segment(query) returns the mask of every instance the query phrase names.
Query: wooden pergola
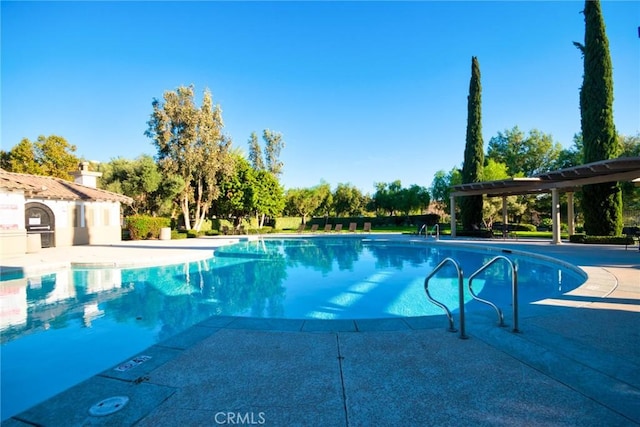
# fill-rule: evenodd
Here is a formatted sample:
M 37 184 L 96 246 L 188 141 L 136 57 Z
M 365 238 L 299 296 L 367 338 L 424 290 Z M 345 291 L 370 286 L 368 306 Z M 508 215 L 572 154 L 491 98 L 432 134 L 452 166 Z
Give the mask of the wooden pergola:
M 560 204 L 559 197 L 560 193 L 566 193 L 568 205 L 567 220 L 569 233 L 574 235 L 574 210 L 573 193 L 584 185 L 612 182 L 633 182 L 640 186 L 640 157 L 624 157 L 615 159 L 601 161 L 544 173 L 528 178 L 513 178 L 502 180 L 462 184 L 451 187 L 450 199 L 451 203 L 451 237 L 456 237 L 455 197 L 481 195 L 489 197 L 502 197 L 502 207 L 503 225 L 508 225 L 506 196 L 544 193 L 552 193 L 552 230 L 553 234 L 552 243 L 560 245 Z

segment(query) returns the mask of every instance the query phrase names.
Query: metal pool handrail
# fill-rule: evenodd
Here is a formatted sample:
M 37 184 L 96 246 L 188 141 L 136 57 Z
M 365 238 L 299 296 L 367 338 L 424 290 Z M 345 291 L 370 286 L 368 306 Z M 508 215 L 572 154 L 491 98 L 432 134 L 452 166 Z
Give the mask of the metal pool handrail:
M 431 273 L 426 276 L 424 283 L 425 292 L 428 299 L 436 305 L 444 309 L 449 321 L 449 332 L 457 332 L 454 326 L 454 320 L 450 311 L 446 306 L 446 305 L 436 300 L 430 295 L 428 287 L 429 280 L 447 263 L 452 263 L 456 270 L 458 278 L 459 304 L 460 322 L 460 338 L 464 339 L 468 338 L 465 333 L 464 302 L 463 272 L 458 263 L 454 259 L 447 257 L 437 265 Z
M 439 240 L 439 224 L 435 224 L 430 233 L 428 234 L 431 235 L 435 230 L 435 239 L 438 240 Z
M 491 306 L 495 309 L 498 315 L 499 326 L 504 326 L 504 317 L 501 309 L 494 304 L 477 296 L 472 289 L 472 285 L 473 279 L 497 261 L 502 260 L 506 261 L 511 270 L 512 292 L 513 320 L 514 324 L 512 332 L 519 332 L 518 325 L 518 292 L 517 267 L 509 258 L 500 255 L 495 257 L 486 263 L 476 271 L 470 275 L 468 282 L 468 288 L 472 297 L 476 300 Z

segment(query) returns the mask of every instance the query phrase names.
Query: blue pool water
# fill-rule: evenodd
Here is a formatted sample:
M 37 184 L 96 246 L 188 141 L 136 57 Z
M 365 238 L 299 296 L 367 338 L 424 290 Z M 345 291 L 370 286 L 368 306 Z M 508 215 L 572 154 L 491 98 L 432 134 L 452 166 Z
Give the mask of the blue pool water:
M 190 263 L 138 269 L 72 269 L 32 278 L 13 278 L 0 282 L 0 304 L 2 420 L 135 355 L 151 345 L 170 337 L 211 316 L 220 315 L 306 319 L 349 319 L 441 315 L 442 309 L 427 301 L 423 289 L 424 279 L 443 258 L 451 257 L 459 261 L 466 277 L 499 253 L 465 249 L 451 245 L 431 245 L 420 242 L 401 242 L 320 236 L 316 238 L 283 240 L 269 239 L 245 242 L 217 249 L 210 259 Z M 509 258 L 519 266 L 520 304 L 556 296 L 576 288 L 585 278 L 573 270 L 540 259 L 509 254 Z M 510 273 L 504 264 L 495 264 L 474 281 L 474 291 L 483 298 L 491 300 L 508 312 L 511 299 Z M 457 281 L 453 268 L 445 267 L 429 283 L 431 294 L 455 312 L 457 305 Z M 466 295 L 466 310 L 487 309 Z

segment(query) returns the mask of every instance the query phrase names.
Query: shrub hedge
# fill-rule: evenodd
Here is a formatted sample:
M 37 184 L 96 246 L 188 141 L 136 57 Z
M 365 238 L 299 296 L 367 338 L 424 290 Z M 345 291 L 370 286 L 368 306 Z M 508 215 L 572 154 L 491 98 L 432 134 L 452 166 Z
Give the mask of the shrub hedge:
M 187 236 L 186 232 L 181 232 L 177 230 L 172 230 L 171 233 L 171 238 L 172 240 L 185 239 L 187 238 Z
M 532 224 L 524 224 L 520 223 L 516 224 L 508 223 L 508 231 L 526 231 L 533 232 L 538 231 L 536 226 Z M 502 232 L 503 228 L 503 223 L 497 222 L 492 224 L 492 229 L 497 232 Z
M 224 227 L 227 227 L 231 232 L 235 229 L 234 225 L 232 221 L 227 219 L 213 219 L 212 222 L 212 230 L 218 230 L 219 234 L 223 234 Z M 240 223 L 240 226 L 245 228 L 245 230 L 252 228 L 256 228 L 256 226 L 252 226 L 253 221 L 249 221 L 242 219 Z
M 148 215 L 134 215 L 126 218 L 126 223 L 125 227 L 129 232 L 130 239 L 134 240 L 157 239 L 159 238 L 161 228 L 169 227 L 171 222 L 169 218 L 146 216 Z
M 302 217 L 281 217 L 279 218 L 275 218 L 267 224 L 264 224 L 274 229 L 285 230 L 296 230 L 302 223 Z
M 595 244 L 603 244 L 626 245 L 633 245 L 634 241 L 633 237 L 629 236 L 590 236 L 583 234 L 574 234 L 569 237 L 570 242 L 574 243 Z

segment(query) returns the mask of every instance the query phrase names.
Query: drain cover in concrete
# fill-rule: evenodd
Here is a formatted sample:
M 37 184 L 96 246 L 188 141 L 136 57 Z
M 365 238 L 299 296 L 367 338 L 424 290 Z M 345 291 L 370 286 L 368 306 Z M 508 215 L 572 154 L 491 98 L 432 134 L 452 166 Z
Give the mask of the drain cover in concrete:
M 145 355 L 140 355 L 114 368 L 115 371 L 124 372 L 136 367 L 137 366 L 151 359 L 153 357 Z
M 127 396 L 113 396 L 115 397 L 110 397 L 99 402 L 94 405 L 89 409 L 89 413 L 93 416 L 106 416 L 114 413 L 122 409 L 128 403 L 129 399 Z

